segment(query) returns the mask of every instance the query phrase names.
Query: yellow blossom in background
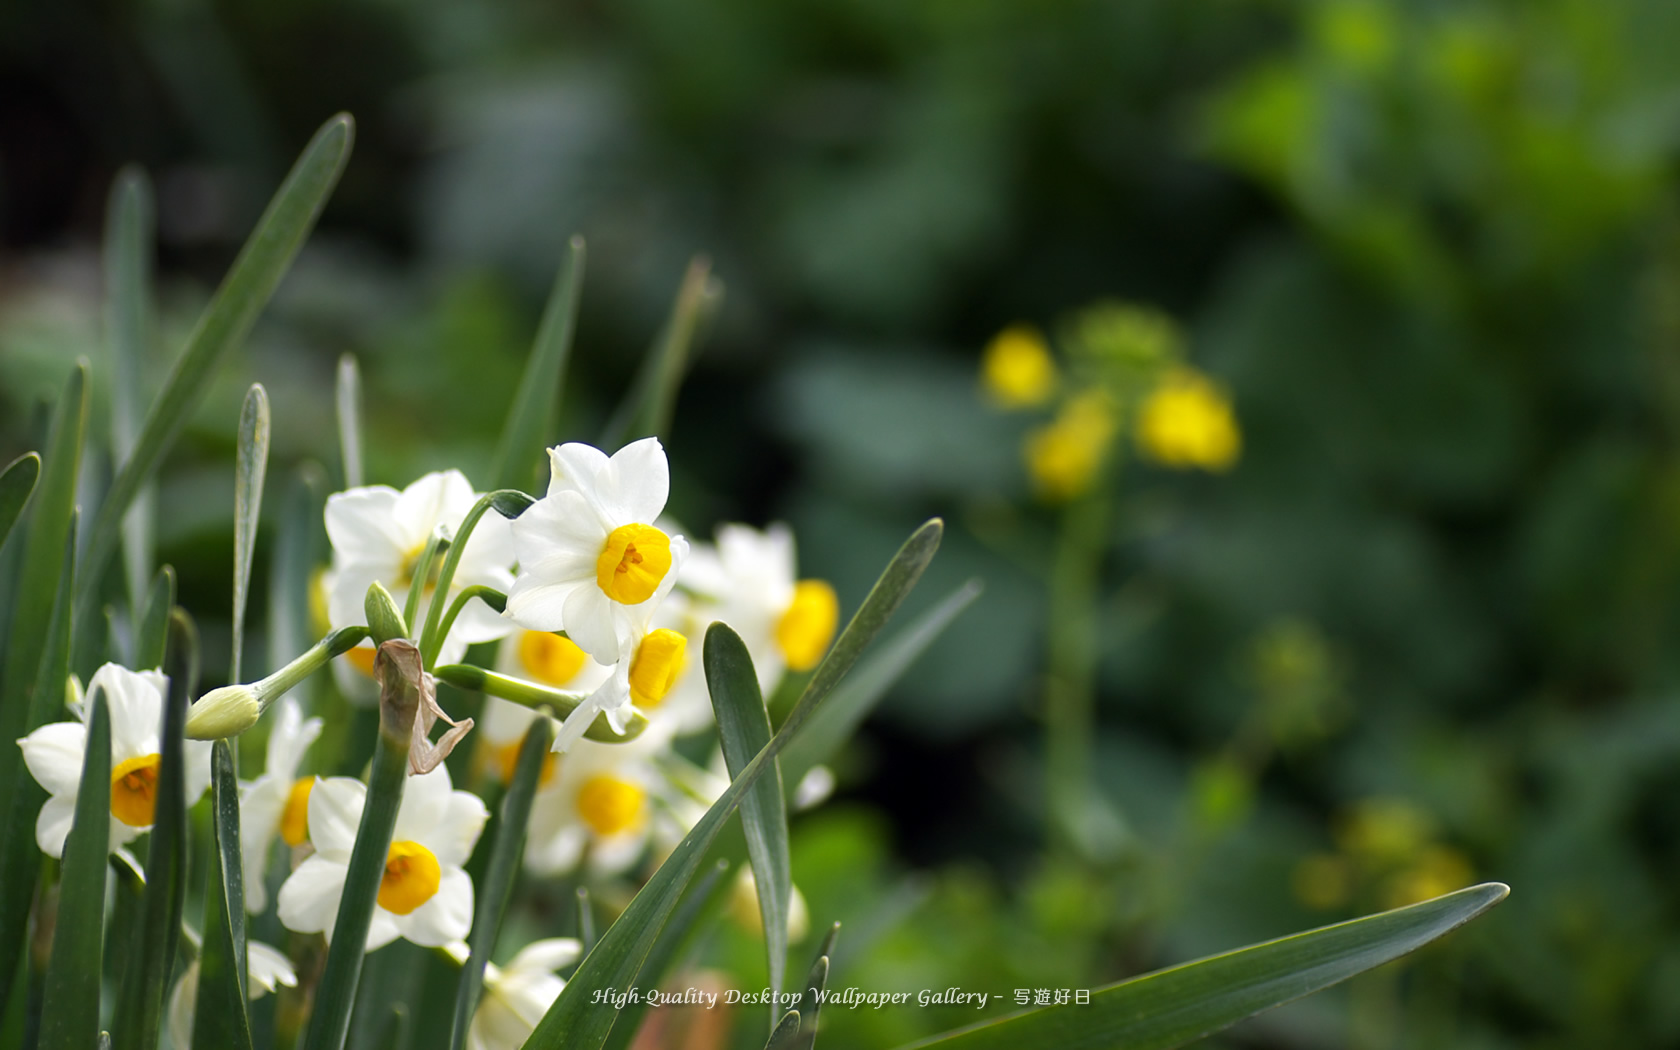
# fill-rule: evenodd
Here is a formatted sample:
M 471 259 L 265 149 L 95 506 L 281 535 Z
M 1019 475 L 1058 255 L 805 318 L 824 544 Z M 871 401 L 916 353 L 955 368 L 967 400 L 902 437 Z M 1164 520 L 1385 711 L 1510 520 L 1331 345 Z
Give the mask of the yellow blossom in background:
M 982 364 L 982 382 L 987 392 L 998 405 L 1005 408 L 1035 407 L 1046 403 L 1053 394 L 1058 382 L 1057 368 L 1044 337 L 1037 329 L 1026 325 L 1012 325 L 995 336 L 985 349 Z
M 1026 462 L 1037 489 L 1046 499 L 1067 500 L 1088 489 L 1106 460 L 1108 449 L 1118 425 L 1115 408 L 1109 398 L 1099 390 L 1078 395 L 1068 402 L 1054 421 L 1028 435 L 1024 447 Z
M 1336 833 L 1336 841 L 1341 850 L 1372 866 L 1400 863 L 1420 853 L 1434 835 L 1434 822 L 1427 813 L 1402 798 L 1372 798 L 1361 801 L 1349 810 Z
M 1340 908 L 1347 903 L 1353 891 L 1355 874 L 1352 865 L 1347 858 L 1335 853 L 1315 853 L 1304 858 L 1296 865 L 1291 878 L 1292 888 L 1297 899 L 1312 909 L 1326 911 Z
M 1209 378 L 1194 370 L 1179 368 L 1168 371 L 1140 407 L 1136 425 L 1136 442 L 1147 457 L 1169 468 L 1223 471 L 1233 466 L 1241 452 L 1241 435 L 1228 397 Z
M 1383 897 L 1383 907 L 1395 908 L 1431 899 L 1470 885 L 1473 878 L 1473 872 L 1467 859 L 1456 850 L 1446 846 L 1432 845 L 1419 852 L 1415 861 L 1392 876 L 1386 884 Z

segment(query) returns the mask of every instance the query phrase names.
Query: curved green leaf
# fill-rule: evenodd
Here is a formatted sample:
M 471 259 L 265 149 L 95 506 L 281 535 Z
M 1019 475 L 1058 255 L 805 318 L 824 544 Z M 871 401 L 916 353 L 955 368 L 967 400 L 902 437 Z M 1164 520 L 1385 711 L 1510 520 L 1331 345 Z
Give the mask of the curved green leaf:
M 105 880 L 109 847 L 111 743 L 109 706 L 101 688 L 88 698 L 87 744 L 72 826 L 64 846 L 60 899 L 42 1002 L 40 1050 L 81 1050 L 97 1041 L 102 964 Z
M 166 653 L 170 615 L 176 600 L 176 578 L 172 566 L 164 565 L 157 573 L 152 583 L 141 619 L 137 639 L 135 667 L 139 669 L 161 668 Z
M 536 469 L 542 460 L 541 451 L 549 439 L 556 402 L 559 397 L 575 328 L 586 254 L 584 238 L 576 234 L 568 240 L 566 254 L 542 316 L 532 350 L 494 455 L 488 479 L 490 489 L 522 489 L 537 479 Z
M 21 515 L 35 486 L 40 472 L 41 460 L 38 453 L 28 452 L 14 459 L 0 474 L 0 545 L 9 537 L 12 528 Z
M 732 882 L 726 877 L 732 869 L 727 861 L 719 859 L 706 874 L 699 877 L 675 911 L 648 955 L 636 979 L 636 986 L 642 988 L 660 988 L 666 977 L 675 970 L 709 925 L 721 912 L 732 890 Z M 628 1050 L 634 1039 L 649 1005 L 643 1001 L 628 1003 L 622 1008 L 602 1050 Z
M 145 419 L 130 457 L 117 473 L 90 530 L 78 592 L 77 610 L 92 608 L 97 602 L 104 572 L 124 514 L 173 443 L 207 389 L 216 364 L 228 350 L 242 342 L 284 276 L 315 223 L 348 158 L 353 136 L 353 121 L 343 113 L 329 120 L 315 135 L 272 200 L 203 314 Z M 119 1030 L 115 1034 L 120 1044 L 127 1036 Z
M 108 198 L 103 259 L 105 287 L 105 328 L 111 363 L 111 461 L 118 469 L 131 459 L 138 438 L 143 407 L 149 335 L 149 287 L 154 246 L 153 197 L 150 182 L 143 170 L 131 165 L 118 173 Z M 142 485 L 122 522 L 124 576 L 131 610 L 137 615 L 145 595 L 151 570 L 154 518 L 154 485 Z
M 632 439 L 648 436 L 668 437 L 677 394 L 704 322 L 717 311 L 722 299 L 722 283 L 710 275 L 710 261 L 696 256 L 686 270 L 670 315 L 639 370 L 633 383 L 605 429 L 600 446 L 611 451 Z
M 70 373 L 48 429 L 39 483 L 29 503 L 28 520 L 18 538 L 22 540 L 20 570 L 15 584 L 10 635 L 0 673 L 0 740 L 8 743 L 0 748 L 0 947 L 0 989 L 11 989 L 19 954 L 11 949 L 22 943 L 40 864 L 33 828 L 44 794 L 23 766 L 21 750 L 12 743 L 52 716 L 63 705 L 63 676 L 46 687 L 51 696 L 37 696 L 50 636 L 63 619 L 54 611 L 62 605 L 61 591 L 75 582 L 65 548 L 74 541 L 75 492 L 87 417 L 87 362 L 79 361 Z M 67 625 L 61 640 L 67 654 L 70 642 Z
M 241 682 L 245 616 L 256 536 L 258 530 L 269 449 L 271 420 L 269 402 L 264 387 L 259 383 L 251 386 L 243 403 L 239 422 L 236 462 L 233 599 L 232 612 L 232 647 L 229 676 L 231 682 Z
M 485 966 L 495 946 L 525 851 L 531 808 L 546 755 L 550 749 L 553 729 L 551 719 L 539 717 L 533 719 L 522 743 L 512 780 L 500 804 L 495 838 L 485 879 L 479 889 L 473 925 L 469 937 L 469 956 L 463 966 L 458 985 L 450 1047 L 459 1050 L 466 1045 L 468 1029 L 480 997 Z
M 367 793 L 334 925 L 332 941 L 302 1047 L 306 1050 L 343 1050 L 365 955 L 365 946 L 408 771 L 408 759 L 414 720 L 418 711 L 421 667 L 418 648 L 400 639 L 381 643 L 375 659 L 375 676 L 380 685 L 380 727 L 370 772 Z
M 525 1044 L 530 1050 L 594 1050 L 602 1045 L 614 1023 L 615 1015 L 591 1005 L 596 992 L 612 986 L 627 987 L 633 982 L 716 836 L 747 793 L 843 677 L 909 593 L 938 548 L 944 525 L 936 518 L 921 526 L 897 553 L 812 678 L 804 694 L 782 728 L 696 824 L 590 952 Z
M 948 1050 L 1014 1050 L 1021 1047 L 1055 1047 L 1059 1050 L 1166 1050 L 1189 1043 L 1264 1010 L 1303 997 L 1409 953 L 1482 914 L 1507 896 L 1509 887 L 1492 882 L 1462 890 L 1429 901 L 1259 944 L 1122 982 L 1093 993 L 1090 1004 L 1049 1007 L 981 1024 L 916 1044 L 917 1048 Z
M 787 817 L 779 762 L 772 762 L 771 768 L 742 799 L 741 816 L 763 924 L 772 997 L 769 1024 L 778 1031 L 779 997 L 785 978 L 788 920 L 792 889 Z M 738 634 L 723 623 L 713 623 L 706 632 L 703 657 L 706 679 L 714 707 L 724 756 L 732 779 L 770 742 L 771 728 L 750 655 Z
M 817 1032 L 822 1000 L 831 968 L 831 960 L 834 947 L 841 924 L 834 922 L 820 947 L 809 971 L 805 984 L 791 1008 L 802 1011 L 806 1018 L 790 1050 L 812 1050 Z
M 980 581 L 971 579 L 868 654 L 797 740 L 789 745 L 782 759 L 787 788 L 790 793 L 813 767 L 830 760 L 900 676 L 982 592 Z
M 212 847 L 205 896 L 205 909 L 191 1045 L 202 1050 L 250 1050 L 253 1042 L 247 1007 L 247 955 L 238 789 L 231 746 L 225 738 L 212 745 Z
M 187 871 L 187 836 L 183 731 L 189 698 L 197 691 L 198 645 L 195 627 L 182 609 L 176 608 L 171 615 L 165 668 L 169 681 L 160 730 L 160 762 L 155 795 L 155 810 L 146 867 L 146 884 L 139 932 L 123 974 L 111 1029 L 118 1050 L 154 1050 L 158 1041 L 160 1023 L 181 929 Z
M 800 1012 L 796 1009 L 791 1009 L 782 1015 L 780 1021 L 776 1024 L 766 1045 L 765 1050 L 792 1050 L 796 1045 L 800 1027 Z

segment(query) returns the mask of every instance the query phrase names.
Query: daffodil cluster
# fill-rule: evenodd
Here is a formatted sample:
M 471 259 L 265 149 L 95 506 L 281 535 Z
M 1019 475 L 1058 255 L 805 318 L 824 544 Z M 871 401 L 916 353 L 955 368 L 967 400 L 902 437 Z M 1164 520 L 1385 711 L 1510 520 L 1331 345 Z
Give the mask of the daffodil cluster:
M 380 701 L 374 675 L 382 616 L 416 639 L 425 658 L 414 752 L 437 752 L 406 779 L 364 948 L 370 952 L 400 938 L 465 958 L 476 893 L 467 866 L 490 812 L 477 792 L 457 789 L 442 758 L 468 729 L 478 729 L 472 780 L 478 790 L 512 779 L 522 740 L 535 719 L 554 719 L 554 744 L 539 773 L 523 859 L 534 877 L 558 876 L 584 867 L 594 878 L 624 873 L 652 851 L 669 850 L 727 785 L 719 757 L 710 769 L 679 757 L 673 743 L 714 725 L 706 681 L 688 643 L 715 621 L 728 622 L 745 640 L 767 697 L 785 674 L 809 671 L 825 654 L 838 624 L 838 598 L 826 581 L 798 578 L 791 530 L 722 525 L 714 543 L 690 542 L 665 515 L 670 474 L 661 442 L 647 437 L 609 454 L 576 442 L 549 449 L 550 481 L 541 498 L 518 497 L 506 516 L 458 470 L 429 473 L 400 490 L 382 485 L 355 487 L 328 497 L 324 513 L 332 563 L 315 576 L 324 639 L 264 680 L 212 690 L 190 709 L 186 757 L 188 803 L 202 796 L 209 781 L 209 739 L 243 731 L 267 714 L 266 762 L 239 790 L 244 908 L 259 915 L 272 905 L 266 874 L 277 860 L 286 873 L 276 903 L 284 927 L 331 941 L 369 790 L 362 778 L 306 773 L 326 723 L 286 691 L 329 662 L 345 699 L 362 706 Z M 151 826 L 160 760 L 159 727 L 167 682 L 161 673 L 106 664 L 87 685 L 103 694 L 112 717 L 110 850 L 119 851 Z M 538 941 L 501 969 L 489 967 L 470 1042 L 485 1049 L 517 1046 L 565 984 L 553 972 L 578 956 L 576 941 Z M 79 686 L 67 701 L 70 720 L 48 723 L 19 742 L 27 767 L 49 795 L 36 823 L 39 847 L 53 857 L 61 854 L 75 809 L 88 734 Z M 297 982 L 293 965 L 278 948 L 250 943 L 251 996 Z M 486 696 L 476 719 L 456 719 L 436 698 L 437 680 L 454 681 L 471 674 Z M 191 1032 L 196 969 L 171 993 L 170 1031 Z M 439 742 L 427 734 L 439 717 L 452 725 Z

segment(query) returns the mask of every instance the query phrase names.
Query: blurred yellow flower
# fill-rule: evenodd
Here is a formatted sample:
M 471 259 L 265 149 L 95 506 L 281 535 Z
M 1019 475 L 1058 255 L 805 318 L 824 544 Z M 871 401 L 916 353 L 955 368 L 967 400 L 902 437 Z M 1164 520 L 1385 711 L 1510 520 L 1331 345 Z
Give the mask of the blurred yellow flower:
M 1229 399 L 1209 378 L 1188 368 L 1170 370 L 1141 405 L 1136 425 L 1136 439 L 1143 453 L 1155 461 L 1170 468 L 1223 471 L 1233 466 L 1241 452 L 1241 436 Z
M 1357 803 L 1348 813 L 1336 834 L 1337 845 L 1345 852 L 1372 866 L 1401 863 L 1420 853 L 1434 834 L 1434 823 L 1428 814 L 1402 798 L 1370 798 Z
M 1024 453 L 1029 470 L 1039 492 L 1047 499 L 1066 500 L 1083 492 L 1089 487 L 1103 464 L 1118 422 L 1112 402 L 1101 391 L 1090 391 L 1070 400 L 1053 422 L 1029 434 L 1024 445 Z
M 1387 908 L 1395 908 L 1428 900 L 1467 886 L 1472 882 L 1473 873 L 1468 861 L 1460 852 L 1447 846 L 1431 845 L 1420 853 L 1415 862 L 1395 874 L 1386 884 L 1383 903 Z
M 986 348 L 982 363 L 982 381 L 987 392 L 998 405 L 1005 408 L 1026 408 L 1044 404 L 1054 393 L 1058 380 L 1056 365 L 1043 335 L 1035 328 L 1025 325 L 1012 325 L 996 335 Z

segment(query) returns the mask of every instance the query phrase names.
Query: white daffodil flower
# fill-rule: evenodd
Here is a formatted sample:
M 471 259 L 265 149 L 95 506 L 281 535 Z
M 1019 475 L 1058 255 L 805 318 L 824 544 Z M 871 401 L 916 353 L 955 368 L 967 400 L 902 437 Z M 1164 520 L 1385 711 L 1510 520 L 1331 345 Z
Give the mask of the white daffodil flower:
M 248 999 L 254 1001 L 276 991 L 279 986 L 293 987 L 297 985 L 296 972 L 287 957 L 276 948 L 258 941 L 248 941 L 247 946 Z M 190 1050 L 200 963 L 195 959 L 183 972 L 172 990 L 167 1013 L 167 1030 L 176 1050 Z
M 365 947 L 370 952 L 400 937 L 422 946 L 439 947 L 467 936 L 472 921 L 474 893 L 471 879 L 463 869 L 489 814 L 481 800 L 467 792 L 453 790 L 447 768 L 441 764 L 428 774 L 410 776 L 405 786 Z M 300 933 L 321 932 L 330 940 L 366 796 L 365 784 L 348 777 L 318 778 L 308 798 L 308 835 L 316 851 L 295 870 L 279 892 L 279 917 L 285 926 Z
M 557 775 L 538 791 L 533 801 L 525 857 L 527 869 L 538 875 L 562 874 L 574 870 L 587 852 L 589 869 L 598 875 L 611 875 L 629 868 L 645 851 L 656 820 L 655 795 L 664 792 L 665 780 L 653 761 L 669 747 L 669 736 L 650 727 L 638 739 L 625 744 L 604 744 L 583 738 L 557 760 Z
M 674 584 L 689 549 L 686 540 L 653 525 L 663 510 L 669 491 L 668 463 L 658 439 L 647 438 L 629 444 L 609 458 L 601 450 L 576 442 L 549 449 L 551 478 L 547 493 L 511 524 L 520 573 L 509 593 L 506 615 L 527 629 L 564 632 L 585 652 L 602 661 L 617 660 L 627 640 L 644 634 L 653 609 Z
M 333 565 L 323 578 L 329 624 L 333 630 L 364 622 L 364 600 L 372 582 L 383 583 L 400 608 L 406 603 L 417 561 L 435 533 L 451 538 L 478 498 L 463 473 L 452 470 L 427 474 L 401 491 L 382 485 L 357 488 L 331 495 L 325 508 L 325 524 L 333 550 Z M 513 583 L 513 546 L 507 521 L 493 511 L 481 517 L 463 549 L 446 600 L 453 600 L 467 586 L 484 585 L 506 592 Z M 476 601 L 467 603 L 442 646 L 439 663 L 457 663 L 470 643 L 494 640 L 507 634 L 511 625 L 486 604 Z M 344 655 L 350 666 L 371 678 L 374 647 L 370 642 Z M 430 593 L 445 555 L 433 559 L 426 581 L 419 581 Z M 377 690 L 355 687 L 345 690 L 354 699 L 372 699 Z
M 786 670 L 805 671 L 814 668 L 825 655 L 838 627 L 839 604 L 833 587 L 822 579 L 797 579 L 794 538 L 787 526 L 777 523 L 762 531 L 738 524 L 727 524 L 717 528 L 715 548 L 698 543 L 682 569 L 679 584 L 710 612 L 709 619 L 724 621 L 740 635 L 754 662 L 762 690 L 768 697 Z
M 149 829 L 153 822 L 157 781 L 161 762 L 160 730 L 167 680 L 159 671 L 134 672 L 110 662 L 99 668 L 89 682 L 88 691 L 102 690 L 110 713 L 111 793 L 110 850 L 115 851 Z M 50 722 L 18 741 L 29 772 L 50 796 L 40 811 L 36 826 L 37 843 L 44 853 L 59 858 L 73 821 L 87 741 L 85 704 L 71 708 L 79 721 Z M 205 792 L 210 780 L 210 742 L 185 741 L 184 763 L 186 803 L 189 807 Z
M 316 777 L 298 778 L 296 772 L 305 751 L 318 738 L 323 726 L 322 718 L 304 719 L 300 705 L 290 695 L 277 702 L 267 747 L 266 764 L 262 775 L 240 786 L 241 849 L 245 876 L 245 905 L 248 912 L 258 915 L 266 909 L 267 900 L 264 880 L 270 847 L 277 833 L 290 847 L 297 847 L 307 840 L 308 803 Z
M 566 985 L 554 972 L 575 961 L 583 954 L 580 942 L 572 938 L 554 938 L 531 942 L 503 967 L 486 963 L 483 984 L 483 994 L 468 1030 L 467 1050 L 519 1050 Z

